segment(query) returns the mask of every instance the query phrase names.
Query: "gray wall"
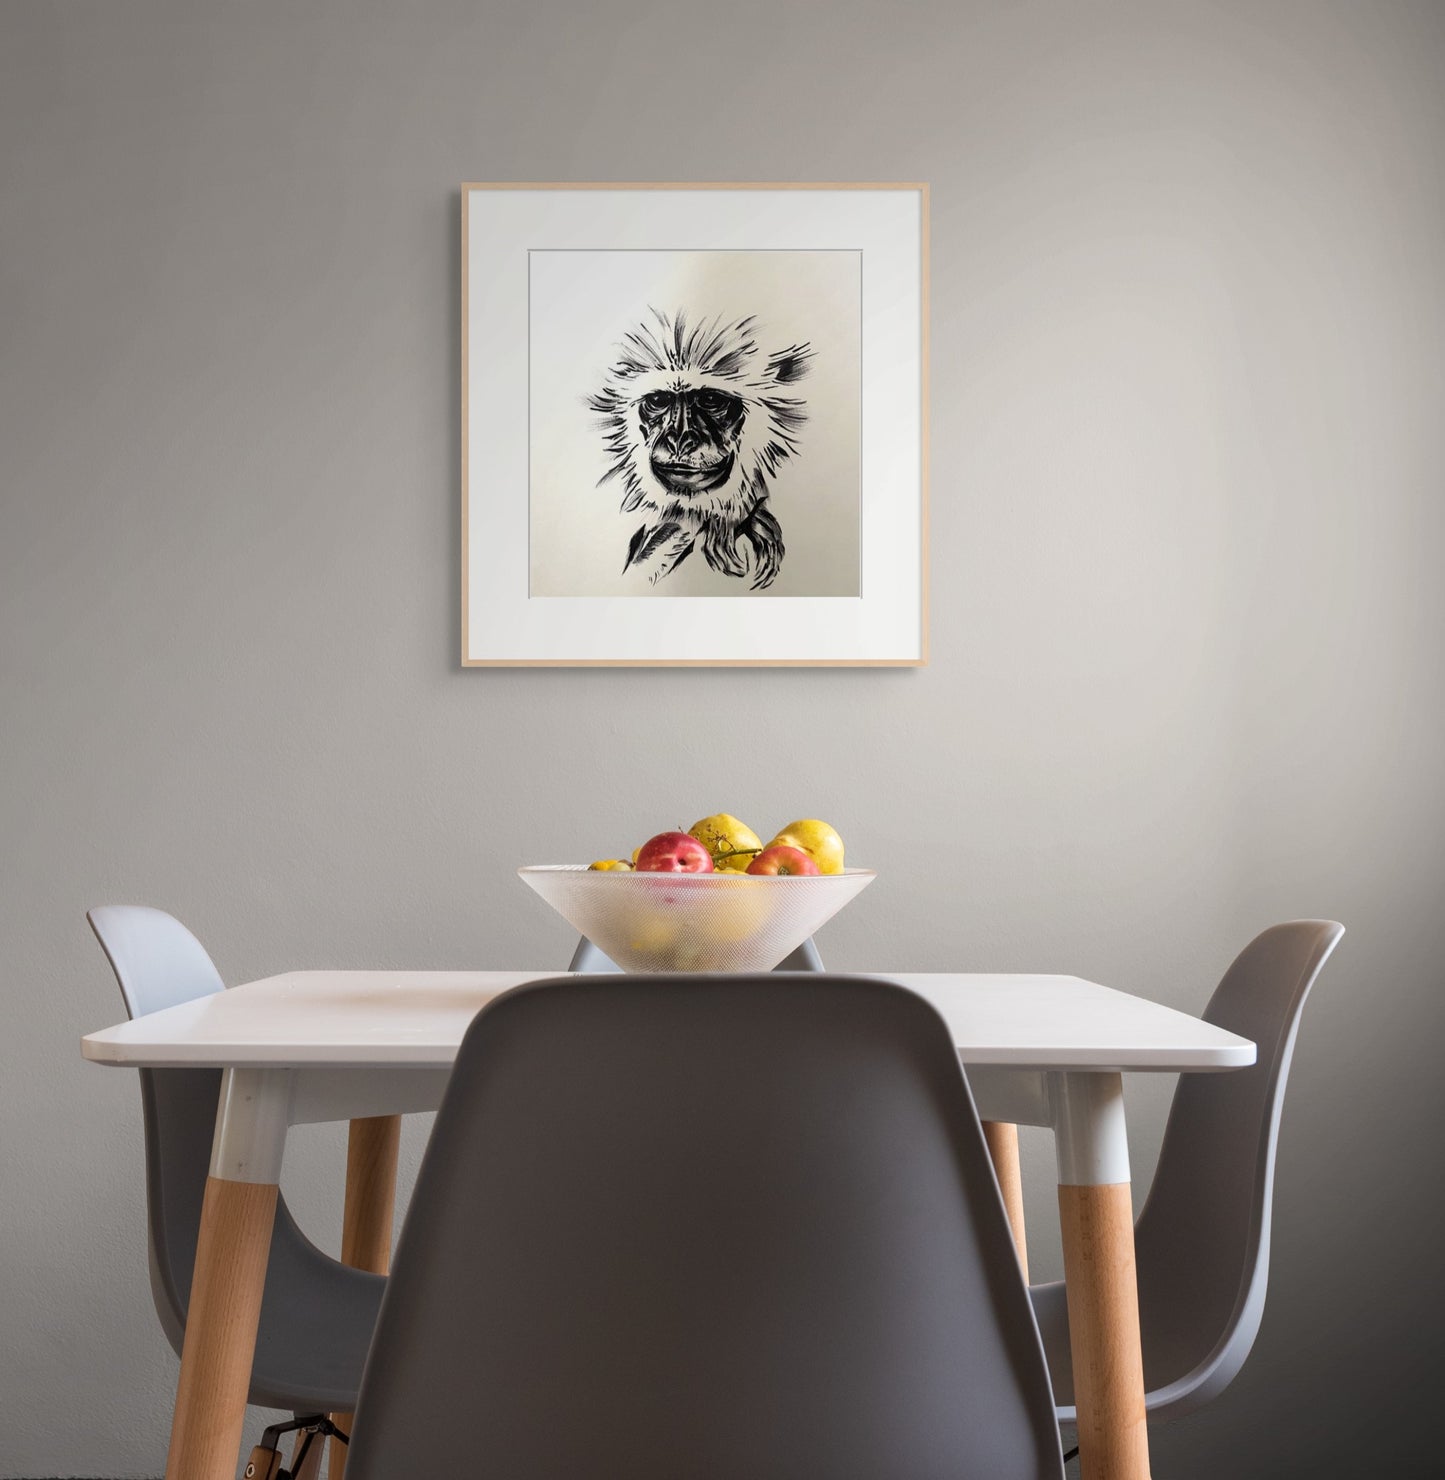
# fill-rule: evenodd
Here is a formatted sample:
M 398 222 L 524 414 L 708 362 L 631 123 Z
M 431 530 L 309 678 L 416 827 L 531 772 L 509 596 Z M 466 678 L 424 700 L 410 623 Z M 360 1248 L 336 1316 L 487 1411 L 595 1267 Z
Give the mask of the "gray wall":
M 1156 1473 L 1175 1477 L 1418 1474 L 1438 1356 L 1444 807 L 1443 539 L 1445 13 L 1437 3 L 803 5 L 531 4 L 4 4 L 0 14 L 0 979 L 11 1022 L 0 1046 L 0 1474 L 142 1476 L 161 1468 L 175 1365 L 150 1312 L 143 1247 L 138 1093 L 129 1075 L 82 1066 L 76 1039 L 121 1011 L 82 912 L 100 900 L 149 900 L 189 921 L 232 983 L 302 965 L 477 967 L 566 962 L 568 935 L 511 876 L 519 861 L 607 853 L 679 820 L 726 808 L 768 825 L 802 813 L 834 818 L 880 883 L 822 938 L 836 966 L 1074 971 L 1195 1011 L 1238 946 L 1279 917 L 1333 915 L 1351 928 L 1306 1019 L 1282 1137 L 1275 1273 L 1263 1332 L 1246 1374 L 1207 1414 L 1156 1437 Z M 929 179 L 933 185 L 933 664 L 922 672 L 472 671 L 458 669 L 458 182 L 463 179 Z M 306 1224 L 339 1241 L 341 1132 L 299 1135 L 285 1181 Z M 1027 1135 L 1036 1268 L 1058 1270 L 1049 1146 Z M 1171 1084 L 1131 1085 L 1137 1183 L 1147 1183 Z M 408 1178 L 426 1127 L 408 1130 Z

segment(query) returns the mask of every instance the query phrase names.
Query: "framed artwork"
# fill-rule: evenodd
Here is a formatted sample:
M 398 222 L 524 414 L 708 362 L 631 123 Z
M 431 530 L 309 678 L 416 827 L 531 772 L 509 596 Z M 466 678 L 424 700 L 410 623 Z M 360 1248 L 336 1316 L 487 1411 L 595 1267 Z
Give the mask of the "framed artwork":
M 922 665 L 926 660 L 927 312 L 928 188 L 919 184 L 469 184 L 462 188 L 462 660 L 465 665 Z

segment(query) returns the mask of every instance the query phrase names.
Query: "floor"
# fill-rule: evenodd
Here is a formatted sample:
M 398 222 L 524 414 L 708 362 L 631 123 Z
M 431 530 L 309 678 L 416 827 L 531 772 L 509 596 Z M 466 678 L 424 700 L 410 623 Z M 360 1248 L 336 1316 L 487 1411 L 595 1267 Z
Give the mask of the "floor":
M 1076 1480 L 1079 1475 L 1079 1460 L 1075 1458 L 1068 1462 L 1065 1468 L 1066 1480 Z M 69 1480 L 83 1480 L 83 1477 L 69 1477 Z M 92 1477 L 92 1480 L 101 1480 L 101 1477 Z M 160 1480 L 160 1476 L 155 1479 Z
M 1078 1480 L 1079 1474 L 1079 1461 L 1076 1457 L 1068 1462 L 1065 1467 L 1066 1480 Z M 68 1480 L 83 1480 L 83 1477 L 68 1477 Z M 102 1480 L 102 1477 L 92 1477 L 92 1480 Z M 160 1476 L 155 1479 L 160 1480 Z
M 1079 1475 L 1079 1460 L 1076 1458 L 1068 1462 L 1065 1468 L 1065 1472 L 1066 1480 L 1076 1480 Z M 82 1477 L 69 1477 L 69 1480 L 82 1480 Z M 93 1480 L 101 1480 L 101 1477 L 93 1477 Z M 155 1479 L 160 1480 L 160 1476 Z

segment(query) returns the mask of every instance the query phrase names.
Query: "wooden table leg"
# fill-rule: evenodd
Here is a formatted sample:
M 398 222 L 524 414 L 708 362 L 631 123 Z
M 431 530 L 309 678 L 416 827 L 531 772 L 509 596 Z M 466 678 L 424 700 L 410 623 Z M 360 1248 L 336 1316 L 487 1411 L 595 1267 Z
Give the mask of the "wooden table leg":
M 1133 1239 L 1133 1208 L 1129 1183 L 1100 1186 L 1060 1186 L 1059 1197 L 1082 1476 L 1148 1477 L 1149 1468 Z
M 401 1118 L 395 1115 L 354 1119 L 350 1123 L 341 1258 L 347 1265 L 377 1273 L 387 1273 L 390 1262 Z M 344 1475 L 346 1447 L 334 1439 L 330 1444 L 329 1480 L 341 1480 Z M 351 1432 L 353 1414 L 336 1413 L 331 1420 L 347 1434 Z
M 1024 1282 L 1028 1283 L 1028 1262 L 1017 1126 L 1013 1123 L 984 1121 L 983 1129 L 1008 1217 Z
M 234 1480 L 237 1471 L 256 1337 L 278 1192 L 277 1184 L 285 1138 L 289 1083 L 284 1071 L 231 1070 L 223 1076 L 211 1170 L 205 1189 L 165 1480 Z
M 1059 1164 L 1059 1201 L 1082 1480 L 1149 1480 L 1150 1474 L 1135 1265 L 1134 1226 L 1120 1075 L 1078 1073 L 1057 1076 L 1051 1087 Z

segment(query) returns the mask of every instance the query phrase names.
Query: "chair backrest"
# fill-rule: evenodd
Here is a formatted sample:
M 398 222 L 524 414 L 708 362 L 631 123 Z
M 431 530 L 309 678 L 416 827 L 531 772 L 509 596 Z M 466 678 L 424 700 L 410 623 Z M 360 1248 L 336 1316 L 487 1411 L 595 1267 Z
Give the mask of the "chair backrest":
M 1258 1332 L 1266 1291 L 1275 1156 L 1285 1087 L 1303 1006 L 1317 974 L 1345 931 L 1337 922 L 1302 920 L 1273 926 L 1250 943 L 1229 968 L 1203 1014 L 1205 1020 L 1255 1041 L 1258 1055 L 1253 1067 L 1222 1074 L 1183 1074 L 1176 1091 L 1151 1189 L 1135 1229 L 1149 1405 L 1185 1411 L 1215 1396 L 1238 1373 Z
M 466 1035 L 417 1180 L 361 1388 L 347 1480 L 416 1475 L 455 1480 L 481 1473 L 522 1480 L 590 1475 L 693 1480 L 931 1480 L 973 1475 L 999 1480 L 1062 1476 L 1061 1454 L 1044 1360 L 975 1110 L 949 1032 L 932 1006 L 897 985 L 839 976 L 618 976 L 560 979 L 519 988 L 484 1008 Z
M 153 1297 L 160 1321 L 175 1350 L 181 1350 L 206 1178 L 209 1166 L 221 1077 L 218 1069 L 174 1069 L 140 1070 L 146 1148 L 149 1263 Z M 101 906 L 86 916 L 112 967 L 131 1019 L 224 990 L 219 974 L 203 946 L 178 920 L 162 911 L 143 906 Z
M 86 916 L 115 973 L 130 1018 L 140 1017 L 225 989 L 221 977 L 204 947 L 180 921 L 160 910 L 144 906 L 98 906 Z
M 621 968 L 585 935 L 580 937 L 567 969 L 571 972 L 595 974 L 607 973 L 614 974 L 621 972 Z M 779 971 L 809 971 L 820 972 L 825 969 L 816 946 L 810 936 L 773 969 Z

